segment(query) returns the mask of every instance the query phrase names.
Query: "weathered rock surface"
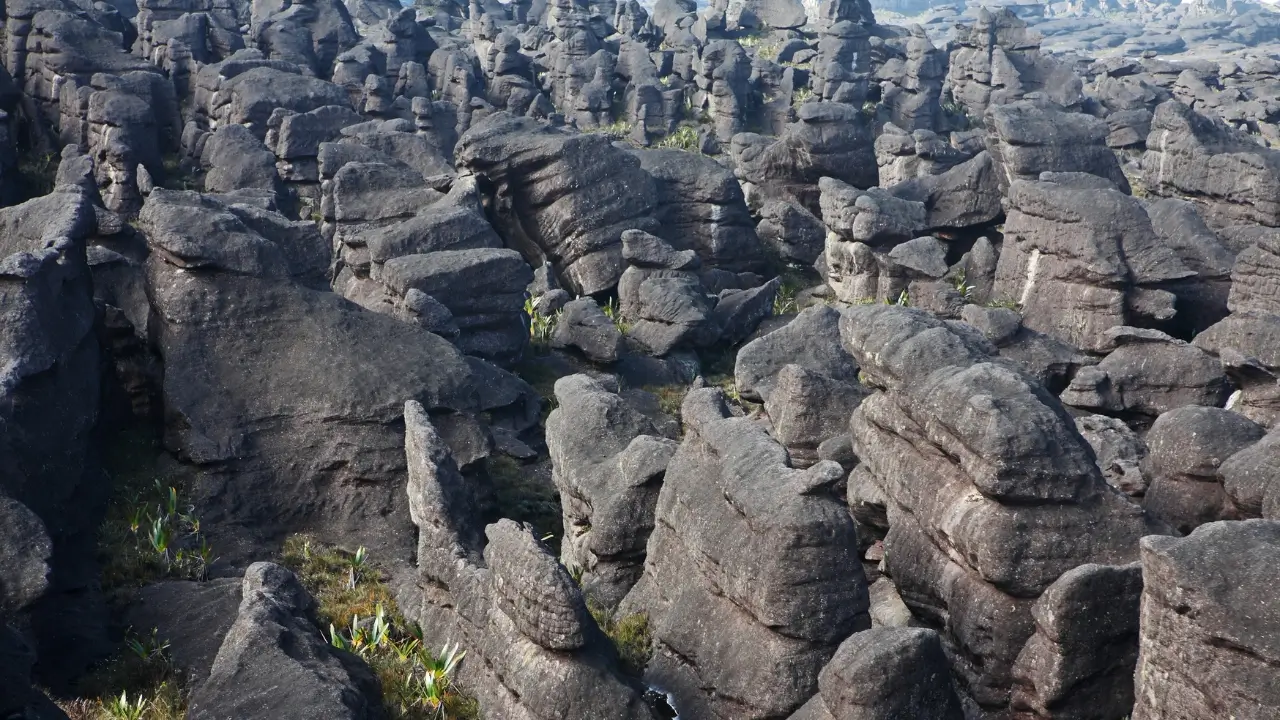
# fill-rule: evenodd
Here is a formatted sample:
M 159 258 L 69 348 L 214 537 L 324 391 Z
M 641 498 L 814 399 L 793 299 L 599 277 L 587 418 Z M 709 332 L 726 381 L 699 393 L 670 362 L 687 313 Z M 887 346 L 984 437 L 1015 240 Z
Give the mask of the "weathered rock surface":
M 1264 429 L 1238 413 L 1214 407 L 1184 407 L 1161 415 L 1153 425 L 1146 439 L 1150 449 L 1145 469 L 1151 481 L 1143 506 L 1158 518 L 1185 533 L 1204 523 L 1226 519 L 1238 519 L 1228 501 L 1222 481 L 1218 474 L 1219 467 L 1233 455 L 1260 440 L 1265 433 Z
M 1138 653 L 1139 609 L 1142 586 L 1142 567 L 1135 563 L 1118 567 L 1086 564 L 1067 572 L 1047 588 L 1032 608 L 1036 630 L 1019 655 L 1013 669 L 1015 684 L 1012 706 L 1018 718 L 1123 718 L 1133 707 L 1133 675 Z
M 402 611 L 431 635 L 455 638 L 469 653 L 460 678 L 474 691 L 485 716 L 538 720 L 572 716 L 644 719 L 654 718 L 634 683 L 619 673 L 615 651 L 589 616 L 581 590 L 529 528 L 508 519 L 483 527 L 474 488 L 462 477 L 450 451 L 420 405 L 410 402 L 405 408 L 409 478 L 409 501 L 420 536 L 416 573 L 399 579 L 396 595 Z
M 1152 537 L 1142 540 L 1143 588 L 1141 607 L 1140 653 L 1135 676 L 1133 719 L 1208 717 L 1223 713 L 1240 717 L 1265 717 L 1280 711 L 1280 697 L 1273 679 L 1278 658 L 1275 639 L 1280 636 L 1280 619 L 1274 599 L 1275 567 L 1280 558 L 1280 523 L 1263 520 L 1216 522 L 1201 527 L 1186 538 Z
M 1178 100 L 1169 100 L 1156 108 L 1142 161 L 1144 181 L 1152 194 L 1188 199 L 1200 206 L 1205 221 L 1216 230 L 1223 231 L 1237 226 L 1256 224 L 1271 227 L 1280 227 L 1280 204 L 1275 200 L 1280 179 L 1280 153 L 1260 147 L 1217 122 L 1197 113 Z
M 1087 351 L 1105 351 L 1105 331 L 1114 326 L 1171 320 L 1175 316 L 1174 295 L 1158 286 L 1194 275 L 1156 235 L 1141 202 L 1114 189 L 1099 186 L 1094 175 L 1061 174 L 1051 182 L 1016 180 L 1010 184 L 1004 246 L 1000 256 L 993 297 L 1015 301 L 1021 306 L 1025 326 L 1056 336 Z
M 884 306 L 857 306 L 844 311 L 840 332 L 846 347 L 859 363 L 868 384 L 882 390 L 863 401 L 850 419 L 854 450 L 887 504 L 886 569 L 914 614 L 939 629 L 961 689 L 978 705 L 991 711 L 1009 706 L 1015 660 L 1034 631 L 1032 605 L 1063 572 L 1086 562 L 1122 563 L 1135 558 L 1137 538 L 1149 531 L 1141 509 L 1105 483 L 1088 446 L 1060 404 L 1032 378 L 992 358 L 992 348 L 981 336 L 964 334 L 918 310 Z
M 332 718 L 373 719 L 385 717 L 378 680 L 368 665 L 353 655 L 331 647 L 314 620 L 316 604 L 296 576 L 281 566 L 259 561 L 247 568 L 241 590 L 242 598 L 235 622 L 230 626 L 206 679 L 192 691 L 189 714 L 190 718 Z M 281 693 L 282 686 L 290 689 L 290 693 Z
M 959 720 L 962 716 L 960 704 L 952 688 L 946 658 L 935 631 L 918 628 L 877 628 L 856 633 L 843 643 L 819 677 L 820 694 L 791 716 L 791 720 L 885 720 L 908 717 L 923 720 Z
M 660 436 L 650 420 L 620 396 L 586 375 L 573 375 L 556 382 L 557 407 L 547 419 L 547 443 L 553 466 L 553 478 L 561 494 L 566 532 L 560 549 L 564 565 L 580 569 L 583 592 L 605 607 L 614 608 L 641 576 L 648 539 L 654 527 L 654 514 L 667 463 L 677 447 L 675 442 Z
M 785 450 L 750 419 L 731 417 L 717 388 L 690 391 L 681 409 L 687 435 L 667 466 L 642 577 L 622 604 L 623 610 L 647 612 L 655 651 L 645 678 L 674 694 L 676 710 L 696 716 L 748 718 L 782 717 L 800 707 L 818 688 L 818 675 L 848 634 L 870 627 L 866 583 L 857 559 L 857 535 L 846 508 L 828 489 L 844 475 L 837 463 L 823 462 L 803 471 L 790 468 Z M 760 671 L 788 680 L 783 685 L 757 683 Z
M 659 233 L 659 224 L 654 215 L 658 201 L 655 183 L 635 157 L 613 147 L 603 135 L 565 133 L 534 121 L 497 113 L 477 125 L 459 140 L 457 151 L 458 165 L 483 178 L 492 188 L 493 215 L 499 233 L 527 254 L 537 255 L 553 261 L 570 289 L 583 294 L 593 294 L 615 286 L 624 268 L 621 253 L 621 232 L 632 228 Z
M 282 236 L 265 237 L 240 220 L 234 208 L 206 196 L 157 190 L 151 195 L 140 219 L 152 250 L 146 266 L 157 347 L 166 367 L 163 392 L 167 425 L 166 443 L 188 461 L 208 471 L 201 505 L 205 522 L 231 533 L 267 537 L 291 530 L 311 529 L 333 539 L 345 538 L 377 548 L 392 538 L 407 538 L 408 515 L 398 478 L 403 472 L 403 432 L 398 428 L 405 398 L 417 398 L 436 413 L 475 414 L 486 404 L 477 393 L 476 376 L 460 352 L 445 340 L 394 318 L 360 309 L 329 292 L 310 289 L 291 280 L 293 266 Z M 254 490 L 265 482 L 271 493 Z

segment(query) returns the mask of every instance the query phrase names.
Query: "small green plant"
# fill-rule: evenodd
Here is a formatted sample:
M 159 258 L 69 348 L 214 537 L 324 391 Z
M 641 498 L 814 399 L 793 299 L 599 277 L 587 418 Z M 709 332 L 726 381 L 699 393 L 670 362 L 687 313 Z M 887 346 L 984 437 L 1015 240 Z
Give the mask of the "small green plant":
M 774 297 L 772 312 L 772 316 L 780 316 L 799 312 L 799 308 L 797 298 L 797 289 L 794 285 L 785 282 L 780 285 L 778 290 Z
M 145 662 L 164 661 L 169 647 L 169 642 L 158 639 L 158 629 L 153 629 L 149 637 L 142 637 L 129 633 L 125 639 L 125 645 L 136 657 Z
M 862 114 L 868 117 L 873 117 L 876 115 L 877 105 L 875 102 L 867 101 L 862 104 L 861 110 Z
M 1007 297 L 1001 297 L 1003 298 L 993 299 L 987 303 L 987 307 L 992 308 L 998 308 L 1011 309 L 1017 311 L 1021 311 L 1021 305 L 1016 301 Z
M 401 616 L 385 580 L 366 551 L 351 553 L 319 544 L 304 536 L 293 536 L 286 541 L 281 562 L 294 570 L 317 601 L 319 619 L 328 623 L 330 643 L 335 647 L 360 656 L 372 667 L 382 684 L 385 710 L 392 720 L 470 720 L 478 717 L 478 705 L 454 682 L 465 653 L 457 643 L 447 643 L 439 653 L 433 650 L 419 627 Z M 350 583 L 350 572 L 357 553 L 361 556 L 361 572 L 357 574 L 354 588 Z
M 80 681 L 77 691 L 84 699 L 71 705 L 77 712 L 71 717 L 83 717 L 95 720 L 181 720 L 186 714 L 185 678 L 173 665 L 168 653 L 169 644 L 160 640 L 154 628 L 148 636 L 137 635 L 131 630 L 127 633 L 120 653 L 97 667 Z
M 367 565 L 368 557 L 367 549 L 363 546 L 358 548 L 349 560 L 348 575 L 348 583 L 349 589 L 355 589 L 357 585 L 362 573 Z
M 815 98 L 815 94 L 812 89 L 806 86 L 797 89 L 793 91 L 792 104 L 794 107 L 798 107 L 814 99 Z
M 694 127 L 687 125 L 682 125 L 659 141 L 657 147 L 665 149 L 674 149 L 695 152 L 700 151 L 700 142 L 697 131 Z
M 975 286 L 971 285 L 966 282 L 966 271 L 962 268 L 953 279 L 953 286 L 960 295 L 963 300 L 970 301 L 972 297 Z
M 893 305 L 901 307 L 910 307 L 910 300 L 908 292 L 906 289 L 902 290 L 897 299 L 891 302 L 886 296 L 885 302 L 886 305 Z
M 602 308 L 603 313 L 611 320 L 621 333 L 625 334 L 629 332 L 631 324 L 624 319 L 619 305 L 616 298 L 610 297 Z
M 123 691 L 118 698 L 112 698 L 102 704 L 102 711 L 112 720 L 142 720 L 148 707 L 146 699 L 140 695 L 136 696 L 133 700 L 129 699 L 127 691 Z
M 524 305 L 524 310 L 529 322 L 530 342 L 537 350 L 545 350 L 549 348 L 555 327 L 560 317 L 560 312 L 553 315 L 544 315 L 539 312 L 533 298 L 526 298 Z
M 101 554 L 105 560 L 103 583 L 109 589 L 138 586 L 147 582 L 164 578 L 203 580 L 207 578 L 209 568 L 215 559 L 212 548 L 202 530 L 202 525 L 192 506 L 182 507 L 178 487 L 153 480 L 154 502 L 147 500 L 141 492 L 130 491 L 112 501 L 101 535 Z

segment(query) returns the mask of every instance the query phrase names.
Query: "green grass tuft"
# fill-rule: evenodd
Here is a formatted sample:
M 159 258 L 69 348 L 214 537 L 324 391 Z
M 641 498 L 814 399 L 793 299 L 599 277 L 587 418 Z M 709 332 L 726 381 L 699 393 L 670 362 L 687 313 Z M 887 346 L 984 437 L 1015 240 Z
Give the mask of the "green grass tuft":
M 657 148 L 668 149 L 674 149 L 692 152 L 700 152 L 700 144 L 697 130 L 693 127 L 688 125 L 682 125 L 673 132 L 662 138 L 657 144 Z
M 606 610 L 589 600 L 587 604 L 588 609 L 599 627 L 612 642 L 618 654 L 622 670 L 635 677 L 642 676 L 652 655 L 652 639 L 647 615 L 643 613 L 631 613 L 616 618 Z

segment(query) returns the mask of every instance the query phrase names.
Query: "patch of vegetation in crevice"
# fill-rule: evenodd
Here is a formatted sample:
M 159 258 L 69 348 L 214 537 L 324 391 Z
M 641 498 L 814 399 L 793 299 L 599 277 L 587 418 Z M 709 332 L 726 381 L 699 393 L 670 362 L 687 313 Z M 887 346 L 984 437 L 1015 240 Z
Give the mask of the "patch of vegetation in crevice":
M 382 572 L 363 547 L 351 552 L 320 543 L 302 534 L 286 539 L 280 563 L 294 571 L 318 603 L 317 615 L 332 646 L 359 656 L 372 668 L 380 681 L 386 713 L 393 720 L 469 720 L 480 717 L 477 703 L 457 684 L 455 677 L 466 653 L 457 644 L 447 640 L 436 651 L 434 639 L 425 638 L 420 627 L 402 617 Z
M 564 533 L 562 508 L 559 494 L 550 477 L 550 463 L 546 461 L 527 465 L 506 455 L 492 455 L 484 461 L 484 468 L 494 487 L 498 516 L 530 524 L 540 538 L 551 546 L 555 554 L 559 553 L 559 539 Z

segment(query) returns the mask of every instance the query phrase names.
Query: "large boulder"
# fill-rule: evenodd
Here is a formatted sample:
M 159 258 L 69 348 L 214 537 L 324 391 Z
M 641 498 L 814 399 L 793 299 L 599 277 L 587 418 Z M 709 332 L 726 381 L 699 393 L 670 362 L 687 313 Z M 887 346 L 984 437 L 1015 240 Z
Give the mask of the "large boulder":
M 676 711 L 698 718 L 762 718 L 787 716 L 817 692 L 819 673 L 850 633 L 869 628 L 867 585 L 858 561 L 856 530 L 845 506 L 829 489 L 845 475 L 839 465 L 825 460 L 804 471 L 791 468 L 785 450 L 751 419 L 730 416 L 721 390 L 709 388 L 691 391 L 681 407 L 686 436 L 667 466 L 642 577 L 622 604 L 623 611 L 647 612 L 655 650 L 645 679 L 673 694 Z M 760 677 L 785 678 L 785 682 L 761 683 Z
M 1276 668 L 1280 666 L 1280 610 L 1275 602 L 1276 570 L 1280 561 L 1280 521 L 1250 520 L 1241 522 L 1216 522 L 1201 527 L 1186 538 L 1150 537 L 1142 540 L 1143 590 L 1141 604 L 1140 651 L 1135 678 L 1133 720 L 1222 717 L 1263 718 L 1280 714 L 1280 684 Z
M 679 249 L 694 249 L 705 266 L 721 268 L 735 272 L 761 270 L 765 262 L 764 250 L 747 209 L 741 187 L 731 171 L 706 155 L 672 149 L 636 151 L 642 168 L 652 176 L 656 185 L 658 203 L 655 214 L 661 225 L 660 234 Z
M 333 294 L 295 283 L 285 236 L 262 236 L 238 217 L 235 207 L 202 195 L 155 190 L 139 218 L 152 250 L 146 268 L 155 343 L 165 366 L 163 390 L 167 445 L 206 472 L 201 501 L 204 521 L 230 535 L 261 540 L 308 528 L 330 539 L 403 553 L 411 536 L 406 502 L 399 485 L 404 469 L 402 418 L 405 398 L 417 399 L 457 427 L 478 428 L 477 412 L 523 402 L 522 383 L 494 368 L 481 382 L 475 369 L 452 344 L 420 328 L 361 308 Z
M 960 704 L 953 690 L 946 658 L 936 632 L 924 628 L 882 627 L 856 633 L 843 643 L 819 676 L 819 694 L 792 716 L 789 720 L 892 720 L 898 718 L 911 718 L 915 720 L 958 720 L 963 717 Z
M 1174 295 L 1160 288 L 1163 284 L 1195 275 L 1154 232 L 1141 202 L 1118 191 L 1105 180 L 1079 172 L 1045 176 L 1053 181 L 1015 181 L 1010 185 L 1004 243 L 993 291 L 994 298 L 1020 303 L 1025 326 L 1056 336 L 1082 349 L 1099 352 L 1107 350 L 1105 332 L 1114 326 L 1167 321 L 1175 317 Z
M 1150 450 L 1145 469 L 1151 481 L 1143 506 L 1155 516 L 1184 533 L 1207 522 L 1238 518 L 1228 500 L 1222 480 L 1218 474 L 1220 466 L 1232 456 L 1257 442 L 1265 435 L 1265 430 L 1240 414 L 1219 408 L 1191 406 L 1170 411 L 1157 418 L 1146 438 Z
M 557 406 L 546 422 L 546 438 L 553 469 L 552 477 L 560 493 L 566 531 L 560 549 L 565 566 L 580 569 L 583 592 L 606 608 L 617 606 L 642 573 L 647 542 L 654 525 L 655 510 L 666 466 L 677 444 L 659 435 L 649 418 L 630 405 L 627 400 L 587 375 L 572 375 L 555 382 Z
M 815 214 L 819 211 L 816 183 L 823 177 L 831 177 L 859 188 L 869 188 L 878 184 L 878 172 L 871 133 L 866 116 L 858 108 L 838 103 L 804 103 L 797 110 L 797 121 L 788 125 L 776 140 L 745 132 L 732 138 L 732 153 L 738 178 L 745 183 L 748 203 L 754 206 L 774 199 L 795 200 Z
M 250 720 L 318 718 L 377 720 L 386 717 L 377 678 L 368 665 L 354 655 L 331 647 L 314 618 L 316 603 L 292 572 L 273 563 L 257 562 L 247 568 L 241 590 L 242 598 L 236 618 L 228 630 L 207 677 L 192 692 L 188 716 L 194 720 L 219 720 L 230 716 Z
M 1080 369 L 1060 397 L 1068 405 L 1108 413 L 1128 413 L 1154 417 L 1183 406 L 1222 406 L 1228 398 L 1230 387 L 1220 362 L 1204 350 L 1156 331 L 1118 326 L 1103 332 L 1104 348 L 1114 347 L 1098 364 Z
M 744 345 L 736 356 L 734 374 L 736 388 L 741 397 L 757 402 L 767 402 L 777 382 L 779 373 L 788 365 L 796 365 L 809 372 L 847 382 L 857 382 L 859 366 L 839 340 L 839 311 L 827 305 L 816 305 L 802 311 L 787 324 Z
M 1133 675 L 1138 653 L 1139 608 L 1142 585 L 1141 565 L 1134 563 L 1122 566 L 1087 564 L 1066 572 L 1047 589 L 1032 608 L 1036 630 L 1019 655 L 1013 670 L 1015 684 L 1012 705 L 1019 718 L 1060 720 L 1094 718 L 1120 719 L 1128 716 L 1133 706 Z
M 1003 187 L 1016 179 L 1036 181 L 1042 172 L 1076 172 L 1092 174 L 1109 180 L 1123 192 L 1128 193 L 1130 188 L 1114 153 L 1106 146 L 1107 126 L 1104 122 L 1090 115 L 1065 111 L 1057 107 L 1032 101 L 1021 101 L 1004 105 L 991 106 L 985 117 L 988 148 L 999 169 L 997 174 Z
M 405 407 L 409 502 L 419 533 L 417 568 L 396 580 L 396 599 L 406 618 L 418 623 L 429 637 L 452 638 L 469 653 L 458 680 L 474 693 L 484 716 L 531 720 L 576 717 L 616 718 L 620 720 L 653 720 L 654 716 L 642 699 L 637 683 L 621 674 L 616 652 L 589 615 L 582 591 L 529 526 L 506 520 L 484 526 L 477 498 L 482 489 L 461 474 L 452 454 L 420 403 L 410 401 Z
M 660 232 L 655 216 L 658 200 L 655 182 L 635 157 L 612 146 L 605 135 L 567 133 L 531 119 L 496 113 L 475 125 L 459 140 L 456 153 L 458 165 L 482 178 L 492 195 L 492 214 L 499 232 L 514 246 L 552 262 L 570 289 L 581 294 L 594 294 L 615 286 L 624 269 L 621 250 L 621 232 L 630 229 Z
M 1260 441 L 1233 454 L 1219 466 L 1219 475 L 1222 479 L 1224 490 L 1231 503 L 1234 512 L 1245 518 L 1262 517 L 1273 519 L 1280 518 L 1280 432 L 1272 431 Z
M 1093 451 L 1078 433 L 1064 407 L 1031 376 L 993 357 L 993 349 L 980 335 L 960 332 L 926 313 L 900 307 L 869 305 L 845 309 L 841 322 L 842 341 L 860 366 L 866 383 L 881 390 L 862 402 L 850 419 L 853 449 L 862 462 L 859 468 L 883 495 L 890 527 L 885 542 L 886 569 L 914 614 L 940 630 L 961 690 L 987 712 L 1009 707 L 1015 660 L 1034 631 L 1032 608 L 1037 598 L 1063 573 L 1086 562 L 1121 563 L 1135 559 L 1137 539 L 1149 531 L 1142 509 L 1106 484 L 1095 462 Z
M 1149 192 L 1155 195 L 1188 199 L 1198 204 L 1206 222 L 1217 231 L 1229 231 L 1233 228 L 1257 224 L 1280 228 L 1280 152 L 1265 148 L 1216 121 L 1201 115 L 1177 100 L 1169 100 L 1156 108 L 1142 161 L 1143 178 Z
M 102 363 L 91 274 L 86 248 L 87 238 L 97 230 L 97 214 L 84 187 L 63 183 L 52 193 L 0 211 L 0 494 L 8 526 L 0 556 L 0 603 L 31 636 L 40 649 L 43 680 L 48 683 L 82 671 L 105 650 L 105 609 L 97 589 L 96 537 L 104 516 L 109 486 L 99 466 L 97 437 L 102 391 Z

